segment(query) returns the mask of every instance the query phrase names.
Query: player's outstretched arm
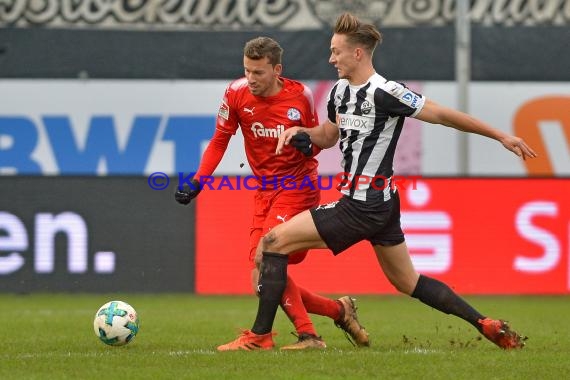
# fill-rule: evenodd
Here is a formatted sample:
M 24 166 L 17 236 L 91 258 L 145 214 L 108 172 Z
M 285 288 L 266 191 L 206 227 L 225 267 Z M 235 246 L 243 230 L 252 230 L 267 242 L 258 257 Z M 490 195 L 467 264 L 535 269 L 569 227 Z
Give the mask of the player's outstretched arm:
M 338 127 L 327 120 L 319 126 L 311 128 L 293 127 L 286 130 L 280 135 L 275 153 L 279 155 L 282 153 L 284 147 L 290 144 L 292 137 L 298 133 L 303 132 L 307 133 L 310 137 L 312 143 L 323 149 L 329 148 L 335 145 L 339 137 L 339 132 Z
M 449 108 L 440 105 L 426 98 L 425 105 L 416 117 L 417 119 L 434 124 L 439 124 L 465 132 L 477 134 L 491 138 L 500 142 L 504 147 L 523 159 L 536 157 L 537 155 L 526 143 L 522 138 L 516 136 L 510 135 L 492 127 L 485 123 L 465 113 Z

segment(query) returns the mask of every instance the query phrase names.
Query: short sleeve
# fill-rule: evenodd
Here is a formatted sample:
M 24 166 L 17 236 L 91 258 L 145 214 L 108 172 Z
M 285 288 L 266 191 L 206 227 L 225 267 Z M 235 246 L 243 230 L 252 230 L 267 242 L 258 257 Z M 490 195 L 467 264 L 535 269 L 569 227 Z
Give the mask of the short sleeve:
M 381 97 L 381 101 L 377 101 L 376 104 L 381 104 L 386 113 L 392 116 L 398 116 L 415 117 L 421 110 L 425 103 L 425 97 L 407 88 L 404 84 L 392 81 L 388 81 L 379 92 L 377 95 Z

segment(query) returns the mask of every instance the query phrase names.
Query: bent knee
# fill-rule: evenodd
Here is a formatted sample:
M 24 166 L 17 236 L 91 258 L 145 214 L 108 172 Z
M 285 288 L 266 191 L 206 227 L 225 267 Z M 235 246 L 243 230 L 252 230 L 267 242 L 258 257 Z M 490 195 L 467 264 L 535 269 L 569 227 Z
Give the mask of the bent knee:
M 280 252 L 280 250 L 284 247 L 280 244 L 280 240 L 278 234 L 278 233 L 275 229 L 270 231 L 262 238 L 262 250 L 264 251 L 275 252 Z

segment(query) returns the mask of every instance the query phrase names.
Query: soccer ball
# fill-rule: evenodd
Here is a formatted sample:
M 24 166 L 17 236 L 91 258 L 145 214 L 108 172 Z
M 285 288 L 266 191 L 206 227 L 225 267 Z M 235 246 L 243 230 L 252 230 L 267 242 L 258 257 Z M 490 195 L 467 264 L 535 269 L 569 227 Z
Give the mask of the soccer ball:
M 134 308 L 126 302 L 120 301 L 110 301 L 99 308 L 95 315 L 94 322 L 94 329 L 95 333 L 100 340 L 107 345 L 118 346 L 126 345 L 133 340 L 139 330 L 140 321 Z

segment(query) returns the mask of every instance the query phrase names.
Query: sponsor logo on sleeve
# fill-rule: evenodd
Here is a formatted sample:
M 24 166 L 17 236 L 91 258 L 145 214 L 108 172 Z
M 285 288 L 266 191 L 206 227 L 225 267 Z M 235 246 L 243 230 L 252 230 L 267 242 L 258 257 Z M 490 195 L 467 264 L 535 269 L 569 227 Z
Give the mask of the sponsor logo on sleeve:
M 407 91 L 404 95 L 399 98 L 399 100 L 403 103 L 408 105 L 413 108 L 417 108 L 418 104 L 419 96 L 414 93 L 410 91 Z
M 221 103 L 218 113 L 218 116 L 226 120 L 230 119 L 229 118 L 229 107 L 226 103 L 222 101 L 222 105 Z
M 419 104 L 420 96 L 411 91 L 402 84 L 394 81 L 390 81 L 386 83 L 386 91 L 398 99 L 402 103 L 407 105 L 413 108 L 417 108 Z

